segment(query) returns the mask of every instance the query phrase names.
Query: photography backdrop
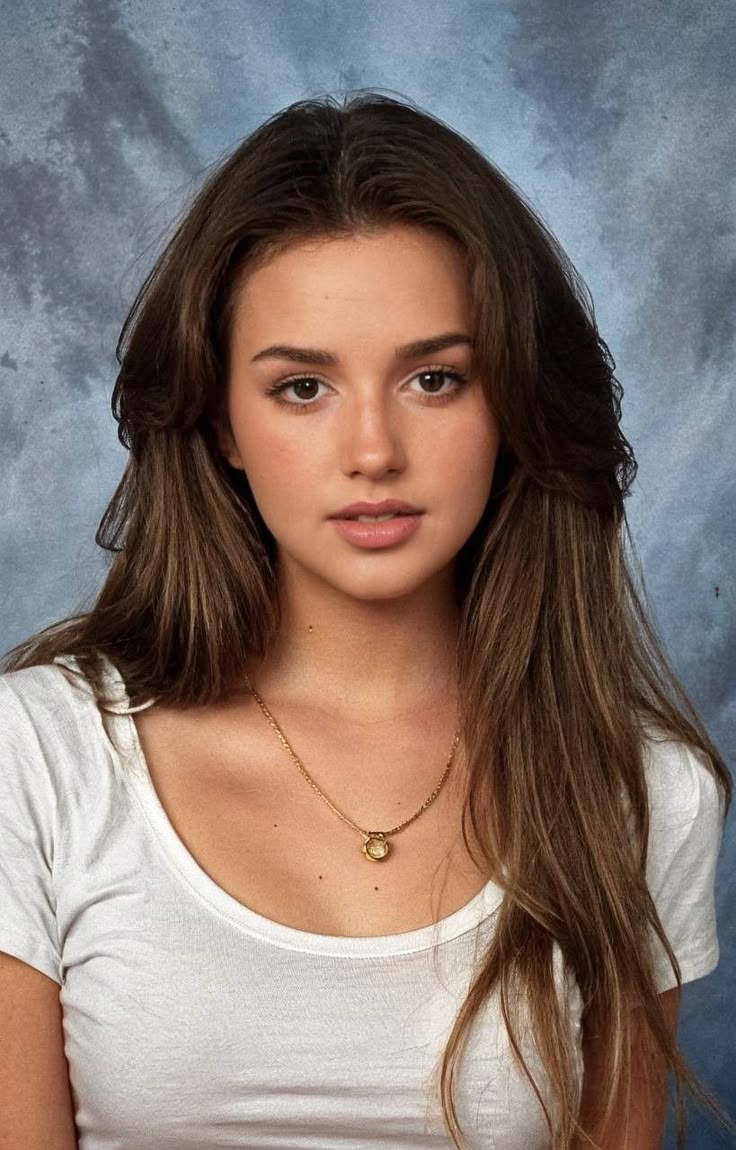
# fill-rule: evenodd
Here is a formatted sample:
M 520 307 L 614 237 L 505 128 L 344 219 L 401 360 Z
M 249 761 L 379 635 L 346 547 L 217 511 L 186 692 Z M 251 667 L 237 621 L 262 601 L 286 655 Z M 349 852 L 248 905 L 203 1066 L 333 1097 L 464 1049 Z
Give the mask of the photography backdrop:
M 80 0 L 0 0 L 0 649 L 4 651 L 31 632 L 88 604 L 105 573 L 105 556 L 94 546 L 94 530 L 125 464 L 108 403 L 115 376 L 114 346 L 123 317 L 171 222 L 212 163 L 271 114 L 297 98 L 370 86 L 411 99 L 470 138 L 519 185 L 560 239 L 593 292 L 600 330 L 611 348 L 624 389 L 623 425 L 641 467 L 627 509 L 654 618 L 674 664 L 730 766 L 735 761 L 734 582 L 736 483 L 734 476 L 734 70 L 736 6 L 728 0 L 427 0 L 206 0 Z M 730 819 L 718 873 L 720 966 L 683 992 L 680 1035 L 686 1054 L 707 1083 L 736 1115 L 736 880 L 736 836 Z M 694 1113 L 688 1147 L 699 1150 L 728 1145 L 710 1120 Z

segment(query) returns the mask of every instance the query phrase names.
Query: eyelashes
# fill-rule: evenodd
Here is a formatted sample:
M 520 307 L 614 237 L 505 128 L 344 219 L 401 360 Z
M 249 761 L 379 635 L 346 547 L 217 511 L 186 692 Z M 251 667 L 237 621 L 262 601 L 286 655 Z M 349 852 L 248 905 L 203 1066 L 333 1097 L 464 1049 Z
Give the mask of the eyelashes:
M 315 408 L 322 397 L 317 391 L 312 395 L 298 397 L 295 399 L 287 399 L 286 395 L 289 390 L 297 387 L 301 384 L 323 386 L 328 387 L 319 377 L 311 375 L 290 376 L 268 387 L 265 394 L 276 402 L 293 410 L 300 412 Z M 410 382 L 426 377 L 441 377 L 451 382 L 451 388 L 440 391 L 425 391 L 420 389 L 415 392 L 426 402 L 433 405 L 440 405 L 451 401 L 469 380 L 467 374 L 454 369 L 450 369 L 440 366 L 430 366 L 419 371 L 412 377 Z

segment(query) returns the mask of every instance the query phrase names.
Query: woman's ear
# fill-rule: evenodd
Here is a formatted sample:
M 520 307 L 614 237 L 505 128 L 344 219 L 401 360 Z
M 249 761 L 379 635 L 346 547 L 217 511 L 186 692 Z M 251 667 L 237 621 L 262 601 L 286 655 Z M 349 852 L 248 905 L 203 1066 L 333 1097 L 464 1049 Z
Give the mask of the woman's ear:
M 244 463 L 230 431 L 226 428 L 216 427 L 216 434 L 220 452 L 230 466 L 236 469 L 244 470 Z
M 218 450 L 222 457 L 235 469 L 244 470 L 244 464 L 234 439 L 227 415 L 221 411 L 211 410 L 209 416 L 210 422 L 213 429 Z

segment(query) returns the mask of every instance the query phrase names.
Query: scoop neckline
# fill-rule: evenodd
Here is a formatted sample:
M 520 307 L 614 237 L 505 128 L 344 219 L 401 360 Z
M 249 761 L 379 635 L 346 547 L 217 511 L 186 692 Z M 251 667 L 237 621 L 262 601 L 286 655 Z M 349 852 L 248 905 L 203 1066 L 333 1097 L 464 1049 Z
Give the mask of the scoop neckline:
M 177 833 L 155 789 L 132 713 L 152 705 L 156 699 L 151 699 L 141 706 L 131 709 L 126 686 L 121 674 L 111 660 L 105 658 L 105 678 L 117 691 L 119 702 L 112 712 L 123 759 L 131 769 L 128 773 L 147 819 L 168 860 L 183 883 L 209 907 L 253 937 L 284 949 L 334 957 L 375 957 L 408 954 L 431 949 L 437 945 L 448 942 L 477 927 L 498 909 L 504 893 L 493 880 L 489 880 L 467 903 L 437 922 L 403 932 L 384 935 L 350 936 L 319 934 L 287 925 L 257 912 L 238 900 L 212 879 L 196 860 Z

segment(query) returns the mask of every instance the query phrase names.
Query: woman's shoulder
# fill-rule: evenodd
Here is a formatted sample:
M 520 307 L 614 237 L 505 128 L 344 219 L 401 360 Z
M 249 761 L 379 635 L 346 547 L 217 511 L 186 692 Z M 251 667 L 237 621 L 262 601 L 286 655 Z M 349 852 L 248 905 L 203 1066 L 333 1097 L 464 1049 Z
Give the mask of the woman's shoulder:
M 127 748 L 118 741 L 126 719 L 119 714 L 107 714 L 100 709 L 93 684 L 77 673 L 76 661 L 65 658 L 61 661 L 26 667 L 0 675 L 0 843 L 8 827 L 40 827 L 60 860 L 91 836 L 103 834 L 127 789 Z M 105 694 L 115 695 L 115 683 L 111 681 L 109 693 L 105 674 Z
M 695 747 L 670 733 L 648 726 L 645 731 L 643 746 L 643 764 L 648 790 L 651 826 L 680 824 L 694 819 L 704 812 L 723 813 L 724 795 L 715 775 L 708 755 L 700 747 Z
M 722 841 L 725 803 L 724 791 L 704 750 L 668 733 L 653 731 L 647 734 L 643 758 L 649 801 L 649 830 L 646 865 L 647 883 L 662 927 L 677 958 L 683 984 L 709 973 L 717 966 L 719 952 L 716 926 L 715 893 L 716 870 Z M 659 939 L 652 934 L 654 971 L 658 990 L 662 992 L 676 985 L 673 969 Z
M 54 716 L 73 708 L 87 713 L 88 708 L 109 705 L 114 709 L 127 707 L 127 695 L 123 681 L 116 667 L 108 657 L 100 653 L 97 657 L 95 676 L 90 675 L 79 658 L 70 654 L 57 655 L 52 662 L 36 664 L 0 674 L 0 705 L 12 706 L 13 698 L 19 706 L 38 715 Z
M 99 740 L 105 736 L 94 685 L 86 678 L 73 656 L 59 656 L 54 662 L 34 665 L 0 674 L 0 769 L 6 781 L 13 776 L 22 777 L 25 786 L 42 777 L 56 779 L 73 769 L 78 776 L 91 749 L 96 757 Z
M 68 656 L 61 656 L 52 663 L 37 664 L 0 674 L 0 732 L 18 737 L 27 727 L 36 728 L 40 726 L 65 727 L 75 712 L 86 714 L 95 703 L 94 691 L 88 680 L 80 673 L 76 673 L 76 660 Z

